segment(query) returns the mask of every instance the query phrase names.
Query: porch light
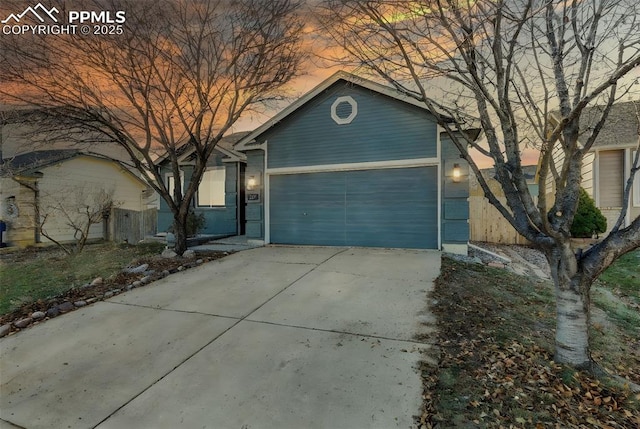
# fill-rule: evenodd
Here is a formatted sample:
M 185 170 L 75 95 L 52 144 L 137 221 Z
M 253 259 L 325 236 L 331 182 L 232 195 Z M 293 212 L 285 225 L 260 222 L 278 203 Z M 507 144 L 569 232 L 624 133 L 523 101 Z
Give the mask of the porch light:
M 461 169 L 459 164 L 457 163 L 456 162 L 453 166 L 452 177 L 453 182 L 460 182 L 461 178 Z
M 246 183 L 246 190 L 251 191 L 257 189 L 259 185 L 259 180 L 258 176 L 252 175 L 248 177 Z

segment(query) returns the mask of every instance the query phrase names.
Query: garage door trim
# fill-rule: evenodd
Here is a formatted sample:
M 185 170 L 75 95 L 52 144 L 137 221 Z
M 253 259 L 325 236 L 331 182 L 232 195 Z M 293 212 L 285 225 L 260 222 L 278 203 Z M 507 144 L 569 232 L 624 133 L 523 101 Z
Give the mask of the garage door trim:
M 383 161 L 363 162 L 354 163 L 332 164 L 292 167 L 268 168 L 266 173 L 271 175 L 282 174 L 289 174 L 312 173 L 323 172 L 346 171 L 372 170 L 377 169 L 400 168 L 435 166 L 439 164 L 438 158 L 417 158 L 415 159 L 407 159 Z
M 441 165 L 438 158 L 417 158 L 411 159 L 369 162 L 324 165 L 304 166 L 299 167 L 267 168 L 264 174 L 264 240 L 265 244 L 271 244 L 270 231 L 271 227 L 270 204 L 270 175 L 299 174 L 325 172 L 356 171 L 369 170 L 392 169 L 416 167 L 437 167 L 437 177 L 441 178 Z M 437 233 L 438 249 L 442 248 L 441 228 L 442 194 L 442 184 L 441 180 L 437 180 Z M 267 152 L 269 151 L 265 150 L 265 165 L 268 165 Z

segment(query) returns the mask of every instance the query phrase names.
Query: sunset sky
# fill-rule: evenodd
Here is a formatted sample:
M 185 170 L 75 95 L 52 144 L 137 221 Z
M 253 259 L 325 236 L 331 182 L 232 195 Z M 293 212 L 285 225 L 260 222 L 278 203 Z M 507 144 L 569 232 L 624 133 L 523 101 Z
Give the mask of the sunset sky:
M 313 26 L 313 20 L 309 16 L 307 31 L 309 35 L 304 44 L 309 55 L 309 59 L 303 69 L 300 77 L 293 80 L 287 87 L 287 100 L 267 107 L 262 113 L 248 112 L 232 127 L 232 132 L 252 130 L 256 128 L 283 109 L 290 103 L 311 90 L 334 73 L 343 68 L 325 59 L 333 53 L 321 42 L 321 38 L 313 37 L 318 31 Z M 8 16 L 7 12 L 19 13 L 21 9 L 32 3 L 21 1 L 9 1 L 0 6 L 0 18 L 4 20 Z M 537 151 L 526 148 L 523 152 L 523 164 L 535 164 L 537 160 Z M 631 72 L 630 79 L 636 79 L 640 77 L 640 71 Z M 319 0 L 311 0 L 307 2 L 307 7 L 315 4 Z M 482 167 L 490 166 L 484 162 L 480 162 Z M 58 4 L 57 2 L 43 2 L 51 5 Z M 473 116 L 476 112 L 467 112 Z M 69 6 L 74 2 L 68 2 Z M 68 4 L 63 2 L 59 4 Z
M 269 108 L 263 115 L 253 113 L 249 113 L 239 120 L 233 128 L 233 132 L 244 131 L 250 131 L 258 127 L 275 115 L 293 101 L 310 91 L 325 80 L 338 71 L 342 70 L 349 71 L 342 67 L 328 63 L 326 67 L 320 67 L 312 62 L 308 67 L 305 75 L 296 79 L 289 85 L 290 91 L 290 100 L 280 103 L 278 107 Z M 539 151 L 535 149 L 525 148 L 522 153 L 522 161 L 523 165 L 533 165 L 537 164 Z M 472 151 L 477 162 L 480 168 L 488 168 L 493 165 L 492 160 L 482 156 L 479 153 Z M 315 60 L 316 64 L 322 60 Z

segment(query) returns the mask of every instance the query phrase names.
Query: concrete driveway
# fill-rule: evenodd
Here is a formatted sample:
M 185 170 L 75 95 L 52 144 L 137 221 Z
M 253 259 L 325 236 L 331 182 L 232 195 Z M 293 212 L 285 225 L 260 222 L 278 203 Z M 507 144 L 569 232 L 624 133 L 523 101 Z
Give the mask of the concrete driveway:
M 432 346 L 420 338 L 434 328 L 425 297 L 440 269 L 440 253 L 431 251 L 306 247 L 266 247 L 240 252 L 65 315 L 0 340 L 0 428 L 158 428 L 374 428 L 413 427 L 413 416 L 420 413 L 422 387 L 417 365 Z

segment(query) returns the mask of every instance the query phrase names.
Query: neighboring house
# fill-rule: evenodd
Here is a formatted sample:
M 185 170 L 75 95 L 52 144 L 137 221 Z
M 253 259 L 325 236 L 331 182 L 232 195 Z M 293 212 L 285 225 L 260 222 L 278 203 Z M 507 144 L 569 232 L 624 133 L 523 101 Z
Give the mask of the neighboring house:
M 246 188 L 246 233 L 248 238 L 269 243 L 309 245 L 391 247 L 438 249 L 466 253 L 469 236 L 468 168 L 449 139 L 422 104 L 390 88 L 340 71 L 325 81 L 237 143 L 235 149 L 247 153 Z M 453 179 L 454 168 L 462 175 Z
M 612 106 L 608 118 L 589 152 L 584 157 L 582 169 L 582 186 L 595 201 L 596 205 L 607 219 L 607 232 L 612 228 L 623 208 L 623 200 L 624 188 L 629 177 L 634 155 L 638 148 L 640 136 L 640 100 L 618 103 Z M 634 219 L 640 215 L 640 174 L 636 174 L 628 205 L 623 209 L 627 212 L 623 227 L 628 226 Z M 581 121 L 581 129 L 584 131 L 592 129 L 602 110 L 603 106 L 594 106 L 584 110 Z M 554 149 L 553 158 L 556 165 L 560 165 L 564 157 L 561 148 L 558 144 Z M 555 191 L 552 179 L 548 180 L 546 190 L 549 201 L 553 201 Z M 551 115 L 551 126 L 557 123 L 560 119 L 557 113 Z M 584 145 L 586 136 L 583 132 L 579 142 Z
M 151 225 L 130 224 L 132 220 L 147 208 L 147 199 L 152 193 L 147 185 L 122 164 L 99 155 L 73 150 L 44 150 L 23 153 L 2 161 L 0 180 L 0 215 L 9 227 L 4 237 L 11 245 L 22 246 L 51 242 L 41 233 L 40 226 L 56 241 L 65 242 L 75 241 L 74 231 L 69 225 L 65 212 L 73 217 L 94 203 L 101 191 L 111 194 L 116 206 L 109 213 L 105 213 L 101 224 L 92 225 L 89 239 L 136 240 L 145 236 L 139 228 L 148 229 Z
M 65 128 L 50 130 L 41 129 L 43 119 L 48 123 L 45 128 L 51 127 L 50 120 L 45 120 L 41 109 L 35 108 L 8 106 L 0 105 L 0 161 L 31 152 L 49 150 L 76 150 L 102 156 L 122 163 L 126 165 L 130 165 L 130 157 L 127 151 L 115 142 L 105 140 L 104 136 L 78 128 L 71 132 L 67 132 Z
M 205 228 L 198 233 L 210 236 L 227 236 L 244 234 L 244 197 L 243 184 L 246 159 L 245 155 L 233 149 L 233 144 L 249 133 L 239 132 L 225 137 L 218 142 L 212 155 L 207 162 L 207 168 L 203 176 L 192 204 L 192 211 L 196 214 L 203 214 L 205 219 Z M 183 150 L 179 155 L 180 168 L 182 175 L 182 186 L 190 180 L 194 163 L 194 151 L 187 146 L 183 146 Z M 160 208 L 158 214 L 158 232 L 167 232 L 173 224 L 173 215 L 165 200 L 160 197 Z M 156 162 L 171 194 L 175 185 L 169 162 L 165 155 Z
M 527 240 L 515 230 L 512 226 L 487 199 L 475 175 L 471 175 L 469 183 L 470 189 L 469 203 L 471 216 L 470 221 L 470 231 L 471 241 L 475 241 L 506 244 L 529 244 Z M 493 193 L 502 203 L 506 203 L 503 189 L 495 178 L 495 168 L 488 168 L 480 171 Z M 526 179 L 529 191 L 535 201 L 537 201 L 538 191 L 538 186 L 536 173 L 538 165 L 521 166 Z

